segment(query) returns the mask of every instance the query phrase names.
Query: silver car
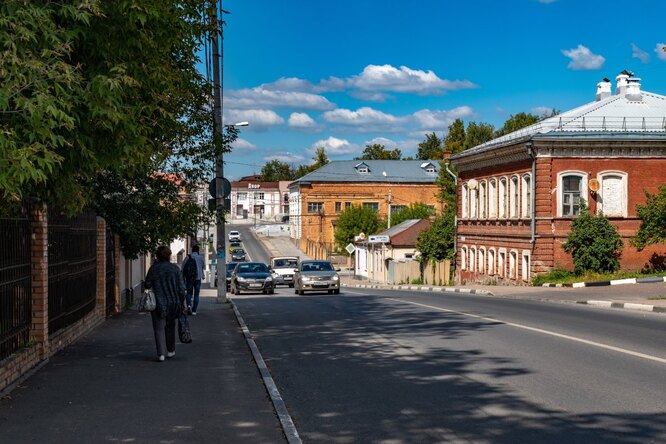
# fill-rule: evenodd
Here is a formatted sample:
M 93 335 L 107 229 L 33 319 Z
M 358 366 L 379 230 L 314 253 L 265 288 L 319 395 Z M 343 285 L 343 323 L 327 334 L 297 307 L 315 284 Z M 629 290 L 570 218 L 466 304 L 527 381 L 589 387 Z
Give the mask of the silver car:
M 305 291 L 328 291 L 329 294 L 340 294 L 340 278 L 336 270 L 330 261 L 320 260 L 307 260 L 301 262 L 295 270 L 294 283 L 295 293 L 303 295 Z

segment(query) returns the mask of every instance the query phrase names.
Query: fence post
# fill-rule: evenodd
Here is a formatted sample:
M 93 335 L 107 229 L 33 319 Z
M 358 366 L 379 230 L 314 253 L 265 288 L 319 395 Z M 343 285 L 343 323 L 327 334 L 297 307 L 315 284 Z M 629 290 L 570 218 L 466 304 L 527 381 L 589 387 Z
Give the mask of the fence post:
M 105 220 L 98 216 L 96 220 L 97 233 L 96 240 L 96 294 L 95 309 L 98 315 L 103 319 L 106 314 L 106 224 Z
M 39 348 L 39 356 L 41 360 L 48 358 L 50 350 L 49 341 L 48 270 L 48 228 L 47 213 L 45 205 L 41 203 L 34 203 L 30 209 L 31 221 L 31 262 L 32 284 L 32 319 L 30 331 L 30 340 L 35 342 Z

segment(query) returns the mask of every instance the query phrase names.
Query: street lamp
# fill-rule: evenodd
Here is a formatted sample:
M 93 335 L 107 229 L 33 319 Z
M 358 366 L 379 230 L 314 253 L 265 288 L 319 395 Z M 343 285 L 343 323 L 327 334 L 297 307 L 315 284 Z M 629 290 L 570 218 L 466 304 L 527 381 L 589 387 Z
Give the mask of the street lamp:
M 392 196 L 391 192 L 390 181 L 389 180 L 388 199 L 388 218 L 387 222 L 388 228 L 391 228 L 391 210 Z M 382 174 L 384 177 L 388 179 L 388 175 L 387 175 L 386 171 L 383 171 Z

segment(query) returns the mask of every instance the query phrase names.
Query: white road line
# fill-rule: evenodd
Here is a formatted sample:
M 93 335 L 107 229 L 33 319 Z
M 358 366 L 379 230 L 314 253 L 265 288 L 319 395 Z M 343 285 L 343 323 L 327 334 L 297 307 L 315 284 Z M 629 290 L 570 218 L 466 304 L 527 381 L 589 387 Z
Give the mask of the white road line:
M 666 359 L 613 346 L 572 336 L 516 323 L 504 321 L 498 319 L 457 311 L 420 303 L 392 298 L 387 299 L 408 304 L 419 306 L 444 312 L 458 314 L 488 321 L 501 323 L 510 326 L 526 330 L 544 334 L 581 343 L 637 357 L 644 359 L 666 364 Z

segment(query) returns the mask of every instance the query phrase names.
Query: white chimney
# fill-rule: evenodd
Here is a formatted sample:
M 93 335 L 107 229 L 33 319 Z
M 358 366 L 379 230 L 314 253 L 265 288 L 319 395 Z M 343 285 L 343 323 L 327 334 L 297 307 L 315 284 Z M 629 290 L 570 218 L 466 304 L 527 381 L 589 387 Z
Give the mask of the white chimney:
M 626 70 L 623 70 L 616 78 L 616 80 L 617 84 L 615 94 L 618 95 L 622 95 L 626 94 L 627 86 L 627 81 L 633 74 Z
M 627 100 L 632 101 L 642 101 L 642 96 L 640 88 L 641 84 L 640 85 L 641 78 L 631 77 L 627 81 L 627 89 L 626 96 Z
M 611 84 L 609 80 L 607 79 L 603 79 L 602 81 L 597 84 L 596 101 L 599 101 L 611 96 L 612 95 L 611 90 Z

